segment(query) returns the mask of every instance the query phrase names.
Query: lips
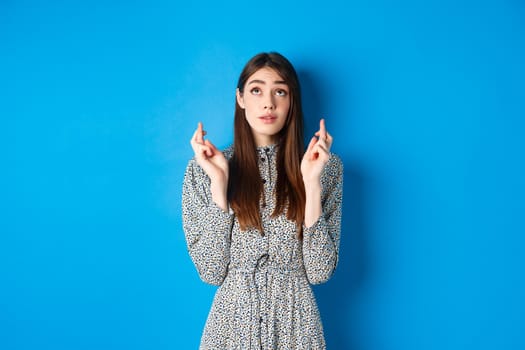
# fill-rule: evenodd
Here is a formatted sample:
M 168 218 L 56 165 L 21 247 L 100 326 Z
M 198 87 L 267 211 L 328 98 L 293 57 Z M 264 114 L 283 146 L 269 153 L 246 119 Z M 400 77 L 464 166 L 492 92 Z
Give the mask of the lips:
M 278 118 L 274 115 L 268 114 L 270 115 L 264 115 L 259 117 L 259 119 L 266 121 L 269 121 L 277 119 Z
M 262 115 L 264 116 L 260 116 L 259 119 L 264 124 L 273 124 L 277 119 L 278 118 L 274 115 Z

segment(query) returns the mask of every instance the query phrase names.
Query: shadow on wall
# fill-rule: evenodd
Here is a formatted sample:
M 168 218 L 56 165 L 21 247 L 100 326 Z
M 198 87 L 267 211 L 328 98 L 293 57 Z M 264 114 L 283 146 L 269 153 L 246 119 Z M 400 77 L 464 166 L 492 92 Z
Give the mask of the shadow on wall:
M 326 340 L 328 349 L 358 349 L 354 335 L 358 328 L 355 323 L 357 296 L 359 290 L 367 278 L 367 265 L 366 244 L 367 230 L 365 226 L 364 199 L 364 175 L 357 165 L 351 164 L 345 154 L 339 154 L 344 164 L 344 177 L 342 222 L 339 261 L 335 275 L 327 283 L 314 287 L 315 294 L 318 302 L 323 322 Z M 328 109 L 323 107 L 323 101 L 327 101 L 320 90 L 327 91 L 331 89 L 322 88 L 321 81 L 308 72 L 300 71 L 298 73 L 301 84 L 306 127 L 304 135 L 311 135 L 318 127 L 318 120 Z M 333 129 L 336 125 L 326 126 Z

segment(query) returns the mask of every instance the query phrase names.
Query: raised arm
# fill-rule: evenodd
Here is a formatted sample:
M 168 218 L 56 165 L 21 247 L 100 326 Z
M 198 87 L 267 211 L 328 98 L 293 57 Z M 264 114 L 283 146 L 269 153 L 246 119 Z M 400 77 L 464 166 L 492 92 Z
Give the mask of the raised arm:
M 222 153 L 216 149 L 212 143 L 203 139 L 205 134 L 200 123 L 191 141 L 192 147 L 195 152 L 195 156 L 187 166 L 184 178 L 182 196 L 182 209 L 183 227 L 189 252 L 192 259 L 202 280 L 211 284 L 220 285 L 225 278 L 230 258 L 230 235 L 233 222 L 233 215 L 227 211 L 226 191 L 228 178 L 228 164 Z
M 339 157 L 334 154 L 330 154 L 330 159 L 325 168 L 321 181 L 322 192 L 321 199 L 321 206 L 322 210 L 321 214 L 315 222 L 309 227 L 303 226 L 303 256 L 307 277 L 310 283 L 317 284 L 326 282 L 332 275 L 337 265 L 339 252 L 339 247 L 341 228 L 341 220 L 343 189 L 343 165 Z
M 335 155 L 329 152 L 334 138 L 326 131 L 324 120 L 321 120 L 319 130 L 311 140 L 303 158 L 301 165 L 306 196 L 305 217 L 303 228 L 303 256 L 307 277 L 310 283 L 314 284 L 323 283 L 329 279 L 336 267 L 338 258 L 341 223 L 343 168 L 341 160 Z

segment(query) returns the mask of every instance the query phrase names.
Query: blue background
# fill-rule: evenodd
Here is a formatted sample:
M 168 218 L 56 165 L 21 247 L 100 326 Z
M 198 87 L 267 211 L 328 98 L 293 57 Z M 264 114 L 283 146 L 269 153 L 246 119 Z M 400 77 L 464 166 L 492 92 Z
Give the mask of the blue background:
M 245 61 L 260 51 L 278 50 L 290 59 L 297 69 L 303 86 L 307 136 L 313 132 L 322 116 L 335 139 L 333 150 L 345 161 L 344 211 L 340 263 L 333 280 L 315 288 L 330 349 L 386 350 L 457 349 L 525 349 L 524 199 L 525 7 L 522 1 L 351 1 L 295 2 L 45 1 L 2 1 L 0 8 L 0 145 L 2 162 L 0 176 L 0 349 L 196 349 L 215 289 L 200 281 L 188 255 L 181 226 L 180 192 L 184 168 L 192 155 L 189 140 L 198 120 L 202 120 L 211 140 L 223 148 L 231 142 L 235 83 Z

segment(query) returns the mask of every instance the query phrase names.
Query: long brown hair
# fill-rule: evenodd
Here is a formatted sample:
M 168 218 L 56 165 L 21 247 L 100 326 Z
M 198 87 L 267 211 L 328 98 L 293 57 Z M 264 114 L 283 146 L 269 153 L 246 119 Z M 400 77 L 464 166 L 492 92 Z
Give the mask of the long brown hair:
M 306 196 L 300 168 L 300 163 L 304 152 L 303 133 L 303 117 L 299 81 L 295 70 L 290 62 L 281 54 L 274 52 L 256 54 L 245 66 L 239 78 L 237 87 L 242 95 L 247 79 L 261 68 L 267 67 L 273 69 L 285 82 L 288 86 L 290 95 L 290 106 L 286 121 L 278 135 L 277 166 L 277 178 L 275 194 L 276 200 L 276 205 L 272 216 L 277 216 L 286 211 L 287 218 L 296 222 L 300 237 L 304 218 Z M 234 137 L 233 156 L 230 162 L 228 193 L 228 200 L 239 221 L 241 230 L 245 230 L 249 227 L 253 227 L 263 233 L 262 222 L 259 210 L 259 205 L 263 189 L 263 185 L 258 166 L 256 146 L 251 128 L 246 119 L 245 112 L 236 101 L 234 124 Z

